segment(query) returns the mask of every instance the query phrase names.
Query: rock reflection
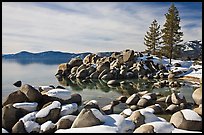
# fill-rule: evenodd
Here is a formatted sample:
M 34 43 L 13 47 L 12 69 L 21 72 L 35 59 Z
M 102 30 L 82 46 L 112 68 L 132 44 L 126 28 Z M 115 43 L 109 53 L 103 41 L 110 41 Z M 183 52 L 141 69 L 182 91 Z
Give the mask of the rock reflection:
M 100 90 L 104 92 L 115 91 L 123 95 L 124 95 L 128 96 L 134 94 L 132 93 L 136 93 L 140 91 L 144 91 L 146 90 L 150 92 L 152 91 L 152 86 L 155 81 L 156 83 L 156 80 L 147 80 L 141 79 L 123 80 L 118 80 L 120 83 L 121 84 L 117 86 L 107 85 L 107 81 L 98 79 L 83 79 L 85 80 L 77 79 L 70 79 L 62 77 L 58 77 L 57 79 L 59 83 L 63 86 L 69 86 L 72 90 L 81 91 L 84 89 L 95 90 Z

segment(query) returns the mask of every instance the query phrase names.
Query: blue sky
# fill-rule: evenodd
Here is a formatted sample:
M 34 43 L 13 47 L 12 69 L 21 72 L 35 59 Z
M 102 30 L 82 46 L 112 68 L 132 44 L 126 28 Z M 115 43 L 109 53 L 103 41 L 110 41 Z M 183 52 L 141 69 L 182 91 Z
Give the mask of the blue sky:
M 170 2 L 101 2 L 103 3 L 95 2 L 12 2 L 2 2 L 2 50 L 3 54 L 10 53 L 16 53 L 24 50 L 34 52 L 39 52 L 51 50 L 76 53 L 85 52 L 92 52 L 94 53 L 104 51 L 121 51 L 128 48 L 138 51 L 142 51 L 147 48 L 143 43 L 144 36 L 149 29 L 149 27 L 153 20 L 156 19 L 163 29 L 165 18 L 164 14 L 166 14 L 171 4 Z M 179 11 L 179 13 L 181 20 L 181 30 L 184 34 L 183 38 L 184 42 L 191 40 L 202 40 L 202 2 L 173 2 Z

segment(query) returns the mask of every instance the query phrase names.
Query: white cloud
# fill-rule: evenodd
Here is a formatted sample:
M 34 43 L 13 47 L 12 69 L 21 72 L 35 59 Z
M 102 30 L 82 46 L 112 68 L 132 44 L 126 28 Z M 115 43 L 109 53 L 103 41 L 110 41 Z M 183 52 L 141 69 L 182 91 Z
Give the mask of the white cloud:
M 143 44 L 143 38 L 153 19 L 157 19 L 162 28 L 165 20 L 164 14 L 168 11 L 169 5 L 157 7 L 142 3 L 97 3 L 91 3 L 87 2 L 83 3 L 70 2 L 48 3 L 4 3 L 2 5 L 2 49 L 3 53 L 15 53 L 24 50 L 36 52 L 51 50 L 55 50 L 71 52 L 88 52 L 111 51 L 120 51 L 128 48 L 133 49 L 138 51 L 142 51 L 146 48 Z M 202 33 L 201 30 L 201 25 L 198 26 L 191 29 L 191 33 L 189 30 L 184 28 L 183 31 L 186 33 L 184 39 L 186 40 L 194 38 L 201 38 Z M 201 20 L 197 20 L 193 21 L 184 19 L 182 23 L 187 24 L 197 23 L 201 24 Z

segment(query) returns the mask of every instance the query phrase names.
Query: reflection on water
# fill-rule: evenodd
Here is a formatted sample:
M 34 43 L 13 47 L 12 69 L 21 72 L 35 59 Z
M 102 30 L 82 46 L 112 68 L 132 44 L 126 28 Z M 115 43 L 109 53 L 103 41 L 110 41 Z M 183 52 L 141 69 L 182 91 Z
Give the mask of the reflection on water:
M 113 100 L 121 95 L 125 95 L 127 96 L 131 95 L 136 92 L 146 90 L 150 92 L 158 92 L 165 96 L 172 93 L 172 89 L 166 87 L 158 89 L 152 89 L 153 83 L 159 80 L 144 80 L 140 79 L 130 80 L 125 80 L 126 83 L 121 84 L 116 87 L 108 86 L 106 82 L 102 80 L 70 80 L 62 78 L 58 79 L 54 76 L 57 70 L 58 64 L 51 65 L 39 63 L 32 63 L 24 65 L 15 61 L 9 61 L 3 60 L 2 63 L 2 101 L 4 101 L 7 96 L 12 92 L 13 92 L 19 89 L 15 87 L 14 88 L 13 83 L 20 79 L 24 84 L 26 83 L 34 86 L 47 85 L 53 85 L 55 86 L 60 85 L 64 86 L 68 89 L 70 89 L 75 93 L 79 93 L 82 97 L 83 101 L 88 100 L 94 99 L 105 104 L 109 103 Z M 174 90 L 179 91 L 184 94 L 188 102 L 192 102 L 192 98 L 191 96 L 194 88 L 186 85 L 182 87 Z M 119 81 L 124 81 L 123 79 Z
M 193 87 L 188 87 L 190 86 L 187 82 L 186 85 L 178 88 L 168 88 L 170 87 L 156 88 L 152 89 L 153 83 L 160 81 L 160 80 L 153 79 L 151 80 L 136 79 L 126 80 L 117 80 L 120 82 L 124 82 L 117 86 L 113 86 L 107 85 L 107 81 L 101 80 L 83 80 L 77 79 L 73 80 L 65 78 L 57 78 L 58 82 L 63 86 L 67 86 L 76 91 L 81 91 L 85 89 L 101 91 L 106 93 L 112 91 L 116 92 L 122 95 L 129 96 L 140 91 L 144 91 L 146 90 L 150 92 L 160 93 L 162 96 L 166 96 L 171 94 L 174 90 L 176 92 L 180 92 L 187 98 L 185 99 L 189 102 L 193 102 L 192 98 L 191 96 L 194 89 Z M 184 83 L 183 80 L 182 83 Z

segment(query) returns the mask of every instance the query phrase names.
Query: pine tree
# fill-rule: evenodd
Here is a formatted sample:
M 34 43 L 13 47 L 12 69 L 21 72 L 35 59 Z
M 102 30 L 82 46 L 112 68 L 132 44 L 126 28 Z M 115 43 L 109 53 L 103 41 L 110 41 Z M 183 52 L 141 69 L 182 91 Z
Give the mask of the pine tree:
M 179 26 L 180 20 L 179 13 L 176 7 L 172 4 L 168 11 L 169 12 L 165 14 L 166 20 L 164 27 L 161 31 L 162 31 L 162 37 L 164 46 L 162 48 L 162 52 L 167 55 L 170 59 L 170 63 L 171 65 L 171 61 L 174 49 L 174 46 L 183 41 L 181 38 L 182 35 L 183 37 L 183 32 L 179 32 L 180 28 L 181 30 L 180 24 Z
M 150 27 L 149 28 L 149 32 L 148 30 L 144 38 L 144 43 L 147 47 L 146 51 L 152 54 L 155 54 L 157 49 L 157 47 L 160 43 L 161 36 L 161 32 L 159 31 L 160 27 L 160 25 L 158 25 L 157 21 L 154 19 Z

